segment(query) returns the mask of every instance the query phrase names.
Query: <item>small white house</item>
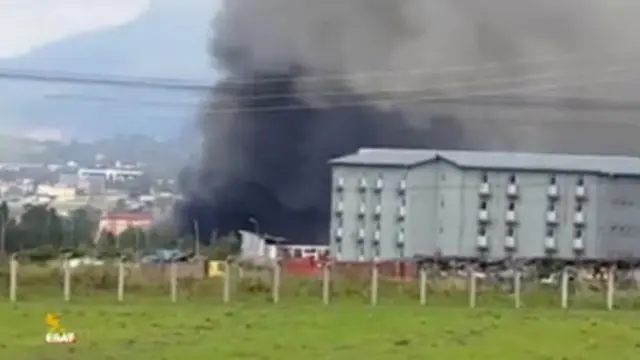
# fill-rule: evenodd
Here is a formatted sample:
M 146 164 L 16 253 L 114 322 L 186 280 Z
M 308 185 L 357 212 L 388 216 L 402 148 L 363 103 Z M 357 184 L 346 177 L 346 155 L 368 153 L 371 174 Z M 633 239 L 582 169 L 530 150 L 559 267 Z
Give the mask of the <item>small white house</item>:
M 270 245 L 265 238 L 252 232 L 241 230 L 240 233 L 242 242 L 240 259 L 245 260 L 272 260 L 277 257 L 278 249 L 278 245 L 271 243 Z

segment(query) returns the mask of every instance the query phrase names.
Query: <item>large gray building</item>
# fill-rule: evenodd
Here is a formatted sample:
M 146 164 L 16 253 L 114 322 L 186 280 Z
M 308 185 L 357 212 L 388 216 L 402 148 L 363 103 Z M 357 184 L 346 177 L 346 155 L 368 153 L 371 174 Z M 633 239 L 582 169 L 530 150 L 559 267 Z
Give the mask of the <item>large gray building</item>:
M 551 256 L 561 259 L 602 259 L 640 257 L 640 158 L 633 157 L 425 150 L 403 149 L 362 149 L 356 153 L 332 160 L 332 183 L 331 250 L 336 257 L 343 260 L 390 259 L 438 255 L 443 257 L 503 259 L 510 255 L 517 258 L 540 258 Z

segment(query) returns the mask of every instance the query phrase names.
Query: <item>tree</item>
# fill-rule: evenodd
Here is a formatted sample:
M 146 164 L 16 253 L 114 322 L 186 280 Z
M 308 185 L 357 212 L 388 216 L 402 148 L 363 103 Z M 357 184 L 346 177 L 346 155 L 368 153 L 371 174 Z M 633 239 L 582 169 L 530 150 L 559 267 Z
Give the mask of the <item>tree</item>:
M 65 242 L 68 246 L 77 247 L 83 245 L 92 248 L 97 231 L 99 220 L 99 210 L 89 207 L 84 207 L 72 211 L 66 221 L 65 227 L 66 229 L 66 237 Z
M 38 205 L 36 206 L 30 206 L 25 208 L 26 212 L 22 215 L 20 223 L 18 225 L 21 231 L 22 240 L 21 245 L 28 249 L 37 247 L 48 243 L 56 249 L 60 249 L 63 243 L 64 237 L 64 229 L 61 218 L 57 213 L 55 209 L 51 209 L 44 205 Z
M 7 255 L 7 227 L 10 221 L 10 217 L 9 208 L 7 202 L 3 201 L 0 205 L 0 259 L 5 259 Z
M 139 251 L 143 247 L 143 243 L 145 239 L 146 235 L 142 229 L 135 227 L 129 227 L 118 236 L 118 249 L 134 249 L 135 251 Z
M 108 258 L 115 257 L 119 255 L 118 240 L 114 234 L 110 232 L 105 232 L 100 235 L 98 243 L 98 247 L 99 257 L 104 258 Z
M 168 223 L 158 224 L 149 230 L 147 241 L 147 247 L 158 248 L 177 248 L 180 244 L 178 234 L 175 228 L 172 224 Z
M 124 211 L 128 209 L 128 204 L 126 199 L 120 198 L 118 199 L 117 200 L 114 209 L 116 211 Z

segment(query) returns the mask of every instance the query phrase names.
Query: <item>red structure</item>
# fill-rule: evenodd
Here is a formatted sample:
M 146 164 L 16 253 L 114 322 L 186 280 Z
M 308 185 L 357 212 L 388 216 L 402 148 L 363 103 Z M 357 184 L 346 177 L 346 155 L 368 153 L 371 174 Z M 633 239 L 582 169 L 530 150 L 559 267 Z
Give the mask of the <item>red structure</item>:
M 105 212 L 100 220 L 99 227 L 100 233 L 105 232 L 109 232 L 115 235 L 119 235 L 128 228 L 139 228 L 145 230 L 150 228 L 153 223 L 153 218 L 152 214 L 144 212 Z

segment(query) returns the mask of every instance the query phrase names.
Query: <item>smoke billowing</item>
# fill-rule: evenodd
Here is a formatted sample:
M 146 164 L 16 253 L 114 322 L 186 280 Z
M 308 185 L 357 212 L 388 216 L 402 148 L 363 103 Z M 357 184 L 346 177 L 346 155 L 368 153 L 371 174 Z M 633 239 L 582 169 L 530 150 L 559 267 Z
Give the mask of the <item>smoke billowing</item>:
M 640 6 L 630 1 L 558 0 L 222 0 L 222 9 L 215 19 L 211 49 L 215 66 L 223 72 L 223 79 L 212 89 L 201 119 L 203 142 L 198 181 L 192 190 L 188 215 L 216 229 L 260 227 L 260 231 L 306 241 L 323 241 L 327 234 L 330 177 L 327 160 L 365 146 L 378 146 L 553 151 L 621 152 L 639 148 L 629 134 L 630 125 L 611 126 L 635 117 L 635 113 L 614 108 L 605 111 L 577 105 L 571 98 L 619 98 L 627 93 L 638 99 L 633 85 L 611 85 L 610 75 L 628 75 L 633 62 L 629 54 Z M 503 92 L 510 97 L 467 100 L 466 94 L 487 95 Z M 610 122 L 605 125 L 576 125 L 577 118 L 586 123 L 604 119 Z

